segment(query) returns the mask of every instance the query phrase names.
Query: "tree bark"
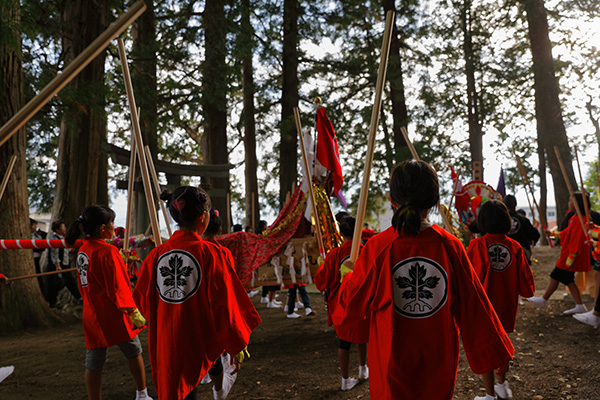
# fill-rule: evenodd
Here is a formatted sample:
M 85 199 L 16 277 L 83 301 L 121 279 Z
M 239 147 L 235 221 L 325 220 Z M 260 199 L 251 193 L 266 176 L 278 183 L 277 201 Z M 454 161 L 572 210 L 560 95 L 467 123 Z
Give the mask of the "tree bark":
M 226 98 L 227 90 L 226 39 L 226 24 L 224 2 L 216 1 L 207 1 L 204 13 L 203 20 L 205 35 L 205 60 L 202 66 L 202 81 L 203 87 L 202 98 L 204 117 L 204 136 L 206 140 L 203 152 L 205 163 L 211 165 L 228 163 L 227 138 L 227 102 Z M 210 178 L 208 182 L 211 188 L 212 207 L 225 215 L 229 206 L 227 202 L 227 193 L 229 193 L 229 178 Z
M 107 120 L 104 107 L 105 103 L 104 68 L 105 51 L 94 60 L 60 93 L 65 109 L 60 128 L 59 147 L 55 198 L 53 203 L 52 214 L 53 219 L 65 219 L 67 226 L 75 220 L 86 206 L 93 204 L 101 204 L 108 205 L 107 167 L 107 155 L 106 146 L 101 145 L 106 142 Z M 108 26 L 109 12 L 109 2 L 99 2 L 92 0 L 70 0 L 65 2 L 61 15 L 61 29 L 63 52 L 65 56 L 65 64 L 69 63 L 89 45 Z
M 157 72 L 156 53 L 157 49 L 156 36 L 156 22 L 154 5 L 153 1 L 149 1 L 145 12 L 134 22 L 132 32 L 133 40 L 131 72 L 131 78 L 136 100 L 136 105 L 141 109 L 140 118 L 140 125 L 144 146 L 149 146 L 154 160 L 158 160 L 157 131 L 158 108 L 157 101 Z M 132 221 L 133 233 L 141 233 L 145 231 L 150 223 L 148 208 L 143 190 L 134 190 L 135 216 Z M 136 176 L 141 177 L 140 167 L 136 166 Z
M 243 78 L 243 113 L 244 135 L 245 159 L 245 194 L 246 224 L 251 226 L 253 221 L 258 224 L 260 217 L 260 213 L 258 199 L 258 186 L 257 171 L 258 165 L 256 151 L 255 110 L 254 97 L 255 89 L 253 75 L 253 66 L 252 62 L 253 48 L 253 30 L 250 21 L 250 0 L 242 0 L 242 26 L 240 46 L 242 50 Z
M 539 164 L 538 168 L 540 176 L 540 196 L 539 201 L 540 211 L 547 226 L 550 223 L 547 219 L 547 191 L 546 168 L 546 161 L 545 150 L 538 135 L 537 143 L 538 147 L 538 160 Z M 540 244 L 544 246 L 548 246 L 548 239 L 544 233 L 544 229 L 548 226 L 540 228 Z
M 547 20 L 547 14 L 543 0 L 522 0 L 526 10 L 533 61 L 536 121 L 538 135 L 546 151 L 548 158 L 548 163 L 553 181 L 557 211 L 557 221 L 559 225 L 568 208 L 569 193 L 553 148 L 558 148 L 565 166 L 571 186 L 576 187 L 576 183 L 572 163 L 572 158 L 563 120 L 558 91 L 558 84 L 555 74 L 552 53 L 552 47 L 549 37 L 549 30 Z
M 0 237 L 14 239 L 30 239 L 29 218 L 26 167 L 26 128 L 22 128 L 0 148 L 0 179 L 4 178 L 12 155 L 17 155 L 17 160 L 0 203 Z M 19 0 L 0 0 L 0 91 L 2 98 L 0 105 L 0 126 L 7 122 L 24 104 L 23 94 L 21 40 L 18 26 L 20 22 L 20 11 Z M 0 284 L 0 334 L 29 327 L 44 326 L 50 323 L 52 319 L 50 312 L 43 299 L 37 279 L 25 279 L 9 284 Z M 35 273 L 32 250 L 0 250 L 0 260 L 1 272 L 8 277 L 15 277 Z
M 299 83 L 298 76 L 298 31 L 299 5 L 297 0 L 284 0 L 283 37 L 283 76 L 281 104 L 282 108 L 280 131 L 281 135 L 280 150 L 280 192 L 279 197 L 281 209 L 284 205 L 287 193 L 295 188 L 298 172 L 297 166 L 298 160 L 298 136 L 295 125 L 293 109 L 298 106 L 299 97 L 298 92 Z
M 462 6 L 461 13 L 461 28 L 463 32 L 463 47 L 465 62 L 465 72 L 467 84 L 467 112 L 469 131 L 469 141 L 473 170 L 473 179 L 483 181 L 483 153 L 482 130 L 481 119 L 479 114 L 478 99 L 478 94 L 476 86 L 475 71 L 475 61 L 476 55 L 473 47 L 472 36 L 472 31 L 471 0 L 465 0 Z

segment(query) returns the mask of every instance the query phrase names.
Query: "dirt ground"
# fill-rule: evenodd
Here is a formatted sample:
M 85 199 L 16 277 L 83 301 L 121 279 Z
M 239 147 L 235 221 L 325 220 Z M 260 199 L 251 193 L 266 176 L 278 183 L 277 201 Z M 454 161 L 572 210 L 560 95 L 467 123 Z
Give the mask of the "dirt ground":
M 340 376 L 337 359 L 337 341 L 333 329 L 327 327 L 323 297 L 315 291 L 310 296 L 317 315 L 293 320 L 286 318 L 282 310 L 266 309 L 256 295 L 253 300 L 264 321 L 252 335 L 250 347 L 251 358 L 244 363 L 229 398 L 236 399 L 370 399 L 368 381 L 347 392 L 340 391 Z M 546 309 L 539 309 L 526 302 L 519 310 L 516 332 L 510 335 L 517 352 L 508 375 L 515 399 L 584 399 L 589 400 L 600 399 L 600 366 L 599 331 L 563 315 L 562 311 L 574 305 L 570 296 L 563 296 L 565 289 L 561 285 Z M 0 400 L 40 399 L 49 400 L 87 399 L 83 377 L 85 350 L 83 333 L 80 321 L 72 320 L 59 327 L 21 332 L 0 338 L 0 366 L 15 365 L 15 372 L 0 384 Z M 110 348 L 103 379 L 103 399 L 133 400 L 135 396 L 133 381 L 123 357 L 117 348 Z M 463 354 L 460 360 L 454 399 L 471 399 L 483 393 L 483 385 L 479 376 L 472 373 Z M 534 257 L 540 261 L 533 266 L 538 294 L 543 291 L 548 281 L 548 275 L 558 257 L 558 249 L 534 249 Z M 147 352 L 145 358 L 149 392 L 156 399 Z M 203 385 L 199 391 L 199 399 L 212 399 L 211 385 Z M 351 351 L 351 376 L 357 376 L 357 360 L 355 346 Z M 591 296 L 583 296 L 589 308 L 593 303 Z M 148 340 L 145 331 L 141 336 L 144 348 Z M 78 313 L 76 308 L 66 314 Z M 285 291 L 280 297 L 285 298 Z

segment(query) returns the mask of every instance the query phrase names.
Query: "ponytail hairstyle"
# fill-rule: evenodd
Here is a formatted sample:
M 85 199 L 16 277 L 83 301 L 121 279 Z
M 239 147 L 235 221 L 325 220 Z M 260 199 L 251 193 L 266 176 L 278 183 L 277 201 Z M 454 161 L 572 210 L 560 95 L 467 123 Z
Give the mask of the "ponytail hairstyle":
M 213 237 L 219 234 L 221 230 L 222 224 L 222 222 L 219 216 L 217 211 L 211 209 L 210 212 L 210 217 L 209 222 L 205 231 L 204 230 L 204 235 L 208 237 Z
M 355 218 L 346 212 L 340 212 L 335 216 L 339 226 L 340 232 L 345 238 L 353 238 L 356 221 Z
M 100 227 L 114 221 L 115 217 L 115 212 L 107 206 L 99 205 L 93 205 L 85 208 L 81 214 L 73 224 L 71 225 L 66 233 L 65 238 L 66 243 L 70 245 L 74 244 L 76 241 L 82 237 L 84 233 L 91 236 L 95 236 L 97 234 Z
M 502 201 L 496 200 L 489 200 L 481 206 L 478 212 L 477 221 L 477 226 L 482 233 L 497 234 L 505 234 L 509 232 L 512 227 L 512 221 L 507 206 Z
M 390 195 L 392 202 L 396 208 L 392 220 L 392 225 L 398 234 L 403 233 L 408 235 L 415 236 L 419 233 L 421 226 L 421 211 L 428 210 L 438 204 L 439 198 L 439 184 L 436 171 L 427 163 L 422 161 L 409 160 L 402 162 L 395 167 L 390 178 Z
M 165 200 L 171 215 L 180 227 L 186 229 L 193 229 L 196 221 L 205 211 L 209 211 L 211 207 L 211 203 L 210 198 L 206 192 L 201 188 L 189 186 L 180 186 L 171 193 L 168 189 L 163 190 L 160 196 L 161 200 Z

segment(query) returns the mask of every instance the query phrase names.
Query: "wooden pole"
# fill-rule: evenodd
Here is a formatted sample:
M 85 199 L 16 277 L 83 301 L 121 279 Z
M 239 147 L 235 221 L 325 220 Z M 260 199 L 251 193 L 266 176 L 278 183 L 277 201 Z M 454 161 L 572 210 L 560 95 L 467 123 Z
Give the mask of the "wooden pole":
M 352 243 L 350 262 L 354 263 L 358 256 L 362 227 L 366 210 L 366 205 L 367 201 L 371 170 L 374 156 L 375 142 L 379 120 L 382 98 L 383 89 L 385 82 L 391 38 L 392 28 L 395 17 L 395 12 L 389 10 L 386 15 L 386 23 L 383 38 L 374 102 L 371 117 L 367 150 L 365 158 L 365 167 L 357 211 L 355 230 L 353 234 L 354 239 Z
M 62 273 L 69 273 L 78 269 L 76 268 L 71 268 L 69 269 L 65 269 L 41 273 L 22 276 L 11 278 L 6 277 L 6 283 L 8 283 L 19 280 L 44 276 L 57 274 Z
M 574 192 L 570 183 L 568 179 L 568 176 L 565 168 L 559 151 L 557 146 L 554 146 L 554 150 L 557 158 L 566 184 L 570 194 L 571 200 L 581 224 L 583 231 L 587 238 L 587 232 L 581 211 L 574 195 Z
M 321 227 L 313 190 L 312 181 L 312 177 L 308 160 L 307 152 L 302 132 L 299 112 L 297 107 L 294 107 L 294 114 L 297 131 L 299 135 L 303 162 L 306 177 L 309 196 L 311 203 L 312 214 L 315 225 L 315 235 L 319 248 L 319 252 L 322 258 L 325 259 L 325 251 L 321 233 Z
M 165 206 L 165 204 L 160 198 L 161 191 L 156 170 L 154 164 L 150 149 L 146 144 L 145 149 L 149 168 L 154 185 L 155 191 L 167 226 L 167 230 L 170 238 L 172 235 L 172 230 L 170 224 L 170 218 Z
M 401 126 L 400 129 L 407 144 L 414 160 L 420 161 L 420 157 L 418 155 L 414 146 L 410 140 L 406 128 L 403 126 Z
M 588 222 L 591 222 L 590 209 L 590 207 L 588 203 L 588 199 L 586 191 L 584 185 L 584 180 L 583 180 L 581 168 L 578 155 L 577 146 L 574 146 L 574 151 L 576 159 L 578 170 L 580 180 L 581 184 L 581 189 L 583 200 L 585 211 L 585 215 Z
M 111 43 L 110 42 L 121 33 L 145 11 L 146 7 L 144 1 L 139 1 L 132 5 L 128 12 L 124 14 L 111 25 L 71 62 L 65 68 L 62 73 L 50 81 L 43 89 L 0 128 L 0 146 L 2 145 L 32 117 L 57 93 L 65 86 Z
M 133 205 L 134 191 L 135 169 L 137 158 L 137 154 L 135 137 L 135 133 L 132 126 L 131 137 L 131 144 L 130 163 L 128 180 L 128 198 L 126 216 L 126 223 L 124 237 L 123 248 L 125 255 L 129 248 L 129 239 L 131 235 L 131 217 Z M 137 120 L 141 114 L 141 110 L 138 106 L 137 113 L 135 117 Z
M 17 155 L 15 153 L 11 158 L 7 169 L 4 177 L 1 184 L 0 189 L 0 201 L 2 198 L 5 190 L 13 170 L 15 164 L 17 159 Z
M 143 141 L 138 118 L 136 118 L 136 105 L 126 56 L 124 43 L 121 37 L 118 40 L 118 47 L 128 99 L 132 122 L 137 143 L 136 147 L 141 169 L 143 184 L 152 227 L 156 246 L 162 244 L 154 200 L 152 197 L 152 189 L 149 176 L 148 166 L 143 147 Z
M 547 229 L 547 226 L 545 217 L 542 213 L 541 209 L 538 204 L 535 198 L 534 192 L 531 186 L 524 167 L 519 157 L 513 147 L 513 153 L 515 157 L 517 162 L 517 166 L 522 180 L 522 182 L 525 187 L 525 189 L 529 191 L 532 197 L 533 202 L 537 209 L 540 221 L 542 225 L 542 229 Z

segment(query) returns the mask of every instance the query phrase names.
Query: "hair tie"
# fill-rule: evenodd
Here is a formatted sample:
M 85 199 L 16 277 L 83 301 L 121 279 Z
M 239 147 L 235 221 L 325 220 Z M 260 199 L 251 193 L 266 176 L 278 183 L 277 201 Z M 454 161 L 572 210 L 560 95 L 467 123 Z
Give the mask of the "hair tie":
M 214 215 L 218 217 L 219 217 L 219 211 L 218 210 L 214 210 Z
M 84 223 L 84 218 L 83 216 L 79 216 L 76 221 L 76 222 L 83 223 Z
M 171 204 L 173 204 L 173 208 L 178 211 L 180 211 L 184 208 L 186 203 L 185 200 L 186 199 L 177 199 Z

